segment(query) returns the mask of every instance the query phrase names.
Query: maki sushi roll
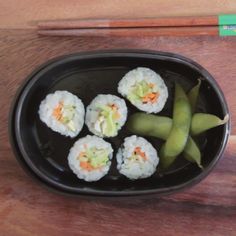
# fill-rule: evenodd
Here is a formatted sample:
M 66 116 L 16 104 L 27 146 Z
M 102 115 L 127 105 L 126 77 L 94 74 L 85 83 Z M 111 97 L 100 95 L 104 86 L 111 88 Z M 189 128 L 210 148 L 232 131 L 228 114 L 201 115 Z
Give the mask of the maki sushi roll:
M 140 110 L 144 111 L 148 113 L 155 113 L 160 112 L 163 108 L 165 104 L 168 97 L 168 90 L 163 80 L 160 75 L 148 68 L 140 67 L 135 69 L 128 72 L 121 80 L 118 85 L 118 91 L 121 95 L 125 97 L 135 106 Z
M 54 131 L 66 136 L 72 137 L 72 138 L 78 135 L 82 128 L 84 123 L 84 119 L 85 111 L 84 106 L 81 100 L 76 96 L 69 92 L 65 91 L 57 91 L 47 95 L 45 99 L 41 102 L 38 113 L 41 120 L 43 122 L 50 128 Z
M 73 146 L 70 150 L 68 157 L 69 168 L 70 167 L 74 174 L 76 174 L 78 178 L 87 181 L 96 181 L 100 179 L 108 173 L 111 163 L 113 151 L 111 144 L 96 136 L 92 136 L 88 135 L 87 136 L 78 140 Z
M 121 128 L 124 124 L 127 118 L 127 109 L 126 104 L 124 100 L 116 96 L 112 95 L 106 95 L 100 94 L 94 98 L 90 104 L 87 108 L 85 122 L 91 132 L 96 135 L 102 137 L 112 137 L 116 136 Z
M 136 137 L 138 136 L 134 135 L 126 138 L 121 148 L 120 147 L 116 156 L 117 162 L 117 168 L 120 173 L 124 175 L 128 178 L 132 180 L 141 179 L 146 178 L 150 176 L 154 173 L 159 162 L 159 158 L 155 149 L 147 140 L 141 137 Z

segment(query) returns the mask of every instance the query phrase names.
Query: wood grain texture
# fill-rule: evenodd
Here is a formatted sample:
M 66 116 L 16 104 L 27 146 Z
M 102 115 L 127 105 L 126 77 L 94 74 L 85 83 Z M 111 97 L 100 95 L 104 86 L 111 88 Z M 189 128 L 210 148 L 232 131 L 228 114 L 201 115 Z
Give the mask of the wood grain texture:
M 55 29 L 43 30 L 38 30 L 38 35 L 53 36 L 69 36 L 90 37 L 127 37 L 144 37 L 149 36 L 153 37 L 160 36 L 190 36 L 209 35 L 213 36 L 214 35 L 219 35 L 219 31 L 217 26 L 206 26 L 202 27 L 197 26 L 193 27 L 170 27 L 148 28 L 125 28 L 113 29 L 115 28 L 109 29 L 63 29 L 59 30 Z
M 203 0 L 194 1 L 184 0 L 147 0 L 143 1 L 131 0 L 72 0 L 65 0 L 33 0 L 8 0 L 6 1 L 0 1 L 0 28 L 30 28 L 35 27 L 36 21 L 43 20 L 63 19 L 94 18 L 128 18 L 151 17 L 191 16 L 210 15 L 216 15 L 224 13 L 230 14 L 235 14 L 236 10 L 236 0 L 215 0 L 215 2 Z
M 76 37 L 48 37 L 38 36 L 34 30 L 0 30 L 0 55 L 1 59 L 0 100 L 1 113 L 0 120 L 0 229 L 0 236 L 50 235 L 54 236 L 67 235 L 115 235 L 209 235 L 235 235 L 236 229 L 236 135 L 236 102 L 235 98 L 236 84 L 235 80 L 236 76 L 236 38 L 232 37 L 225 38 L 204 36 L 187 38 L 188 37 L 131 37 L 84 38 Z M 154 195 L 147 198 L 104 199 L 96 198 L 74 198 L 50 192 L 34 182 L 26 175 L 15 160 L 8 141 L 7 128 L 7 118 L 10 104 L 17 89 L 24 79 L 34 68 L 47 60 L 57 56 L 87 50 L 125 48 L 151 49 L 167 51 L 181 54 L 191 58 L 199 63 L 211 72 L 224 91 L 227 100 L 231 111 L 232 125 L 232 135 L 228 144 L 224 157 L 210 175 L 196 186 L 181 193 L 160 198 Z
M 37 25 L 39 29 L 68 29 L 99 28 L 141 28 L 147 27 L 145 28 L 156 27 L 163 27 L 168 26 L 166 27 L 185 26 L 218 26 L 218 16 L 188 16 L 186 17 L 182 16 L 180 17 L 162 17 L 164 18 L 159 17 L 153 18 L 155 17 L 149 18 L 130 18 L 124 19 L 126 18 L 118 19 L 84 19 L 64 20 L 60 20 L 40 21 Z

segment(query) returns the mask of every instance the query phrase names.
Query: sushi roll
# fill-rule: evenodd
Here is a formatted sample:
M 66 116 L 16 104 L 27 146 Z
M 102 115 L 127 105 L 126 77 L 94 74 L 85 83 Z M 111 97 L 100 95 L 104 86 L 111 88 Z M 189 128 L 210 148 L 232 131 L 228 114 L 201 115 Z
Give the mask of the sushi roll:
M 118 151 L 116 156 L 117 162 L 117 168 L 120 173 L 124 175 L 128 178 L 132 180 L 141 179 L 146 178 L 150 176 L 154 173 L 159 162 L 159 158 L 156 151 L 152 145 L 145 139 L 141 137 L 136 137 L 138 136 L 134 135 L 126 138 L 122 146 Z
M 96 136 L 92 136 L 88 135 L 80 139 L 76 142 L 70 150 L 68 157 L 69 166 L 75 175 L 80 179 L 87 181 L 96 181 L 100 179 L 108 173 L 111 163 L 113 151 L 111 144 Z
M 148 68 L 140 67 L 135 69 L 128 72 L 121 80 L 118 85 L 118 92 L 123 96 L 128 99 L 131 103 L 139 109 L 148 113 L 156 113 L 160 112 L 163 108 L 165 104 L 168 97 L 168 90 L 163 80 L 160 75 Z
M 124 124 L 127 118 L 127 109 L 126 104 L 124 100 L 116 96 L 112 95 L 106 95 L 100 94 L 94 98 L 90 104 L 87 108 L 86 113 L 85 122 L 91 132 L 96 135 L 102 137 L 112 137 L 116 136 L 121 128 Z
M 71 93 L 66 91 L 57 91 L 47 95 L 45 99 L 41 102 L 38 113 L 41 120 L 43 122 L 50 128 L 54 131 L 66 136 L 73 137 L 77 136 L 81 130 L 84 124 L 84 120 L 85 112 L 84 106 L 81 100 L 77 97 Z

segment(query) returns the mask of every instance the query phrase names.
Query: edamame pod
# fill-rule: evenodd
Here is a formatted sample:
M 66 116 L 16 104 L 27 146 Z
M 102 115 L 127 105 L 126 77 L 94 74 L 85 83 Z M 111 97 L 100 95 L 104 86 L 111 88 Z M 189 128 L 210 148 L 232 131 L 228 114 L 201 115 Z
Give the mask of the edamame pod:
M 144 113 L 140 112 L 136 113 L 130 117 L 127 123 L 127 126 L 130 131 L 135 134 L 154 137 L 162 139 L 162 140 L 166 140 L 169 135 L 172 125 L 172 120 L 168 117 L 161 116 Z M 205 114 L 199 115 L 199 113 L 196 113 L 191 123 L 195 128 L 195 133 L 200 134 L 208 129 L 213 127 L 208 126 L 203 129 L 196 128 L 203 123 L 210 123 L 205 121 L 207 116 L 209 122 L 209 118 L 213 116 L 215 121 L 213 123 L 211 118 L 211 126 L 220 125 L 226 124 L 228 120 L 228 116 L 223 120 L 215 116 L 209 114 Z M 194 140 L 190 137 L 189 137 L 183 152 L 183 156 L 188 160 L 192 162 L 196 162 L 201 169 L 201 154 L 199 149 Z M 167 162 L 162 165 L 167 166 L 172 162 L 172 158 L 165 160 Z M 173 157 L 173 160 L 177 157 Z M 161 150 L 163 151 L 163 147 Z
M 127 123 L 127 127 L 129 131 L 135 134 L 147 136 L 151 136 L 162 139 L 162 140 L 166 140 L 170 132 L 172 125 L 172 119 L 168 117 L 149 114 L 148 114 L 140 112 L 134 114 L 129 118 Z M 192 119 L 191 124 L 192 129 L 195 131 L 194 133 L 200 134 L 205 131 L 214 127 L 227 123 L 228 119 L 229 119 L 228 115 L 222 120 L 219 118 L 213 115 L 205 113 L 195 113 L 195 115 L 193 115 L 194 119 Z M 206 118 L 204 117 L 211 117 L 209 116 L 214 116 L 214 117 L 217 121 L 214 125 L 213 127 L 209 126 L 209 125 L 203 129 L 201 127 L 201 130 L 198 128 L 201 124 L 206 122 Z M 203 114 L 203 117 L 202 115 L 198 114 Z
M 196 106 L 199 94 L 200 84 L 201 86 L 201 81 L 202 80 L 198 79 L 198 82 L 196 86 L 195 86 L 189 91 L 188 96 L 189 101 L 191 106 L 191 110 L 193 114 L 194 113 Z
M 127 126 L 128 130 L 135 134 L 147 136 L 151 136 L 165 140 L 166 140 L 170 132 L 172 125 L 172 119 L 168 117 L 160 116 L 139 112 L 132 115 L 129 119 L 127 123 Z
M 198 147 L 192 138 L 189 135 L 188 140 L 186 146 L 185 146 L 183 154 L 184 158 L 191 162 L 195 163 L 199 166 L 198 167 L 202 169 L 203 168 L 201 164 L 201 153 Z
M 191 109 L 189 101 L 183 89 L 180 85 L 176 83 L 175 86 L 175 96 L 174 103 L 173 118 L 173 122 L 171 130 L 166 142 L 164 145 L 162 159 L 168 159 L 168 158 L 172 161 L 168 161 L 168 165 L 170 165 L 174 160 L 176 156 L 180 154 L 183 150 L 186 144 L 188 138 L 190 126 L 191 124 Z
M 192 118 L 191 127 L 191 135 L 195 136 L 207 130 L 224 124 L 228 122 L 229 118 L 229 117 L 228 113 L 224 118 L 223 120 L 216 116 L 211 114 L 201 113 L 195 113 Z
M 166 156 L 165 152 L 166 144 L 167 143 L 164 143 L 161 148 L 159 153 L 160 157 L 160 163 L 162 168 L 165 169 L 169 167 L 175 160 L 177 156 Z
M 202 169 L 203 168 L 201 164 L 201 153 L 197 145 L 193 139 L 189 136 L 186 144 L 183 151 L 183 155 L 185 159 L 193 163 L 195 163 L 199 166 L 198 167 Z M 177 156 L 169 156 L 169 157 L 161 158 L 161 164 L 164 169 L 169 167 L 175 160 Z M 161 147 L 160 152 L 160 156 L 162 157 L 166 154 L 164 154 L 165 144 Z
M 150 136 L 162 139 L 162 140 L 166 140 L 169 135 L 172 125 L 172 121 L 173 120 L 168 117 L 161 116 L 144 113 L 140 112 L 132 115 L 129 119 L 127 123 L 127 127 L 129 131 L 137 135 Z M 183 156 L 188 160 L 192 162 L 196 162 L 200 168 L 201 157 L 201 154 L 199 149 L 194 141 L 191 137 L 189 137 L 186 145 L 183 152 Z M 170 160 L 169 158 L 167 161 Z

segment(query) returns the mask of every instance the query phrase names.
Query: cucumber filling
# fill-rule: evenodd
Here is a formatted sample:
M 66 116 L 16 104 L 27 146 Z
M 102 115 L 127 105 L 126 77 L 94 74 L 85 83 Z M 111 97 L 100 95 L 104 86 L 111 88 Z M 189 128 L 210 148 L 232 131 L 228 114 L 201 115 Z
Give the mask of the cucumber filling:
M 97 121 L 95 124 L 95 129 L 99 132 L 100 132 L 106 136 L 113 136 L 117 135 L 117 132 L 119 124 L 118 121 L 120 117 L 120 115 L 118 112 L 118 108 L 113 104 L 111 105 L 106 105 L 97 107 L 101 110 L 100 111 L 99 116 Z
M 132 90 L 130 92 L 127 97 L 130 101 L 132 103 L 140 102 L 145 103 L 151 102 L 152 103 L 156 102 L 156 101 L 158 97 L 158 93 L 155 85 L 151 83 L 147 83 L 147 82 L 143 80 L 144 81 L 139 82 L 134 85 Z
M 99 149 L 95 147 L 91 147 L 93 148 L 89 148 L 84 152 L 80 153 L 79 158 L 81 167 L 89 170 L 96 169 L 104 166 L 107 165 L 107 164 L 109 160 L 109 154 L 107 150 L 105 149 Z

